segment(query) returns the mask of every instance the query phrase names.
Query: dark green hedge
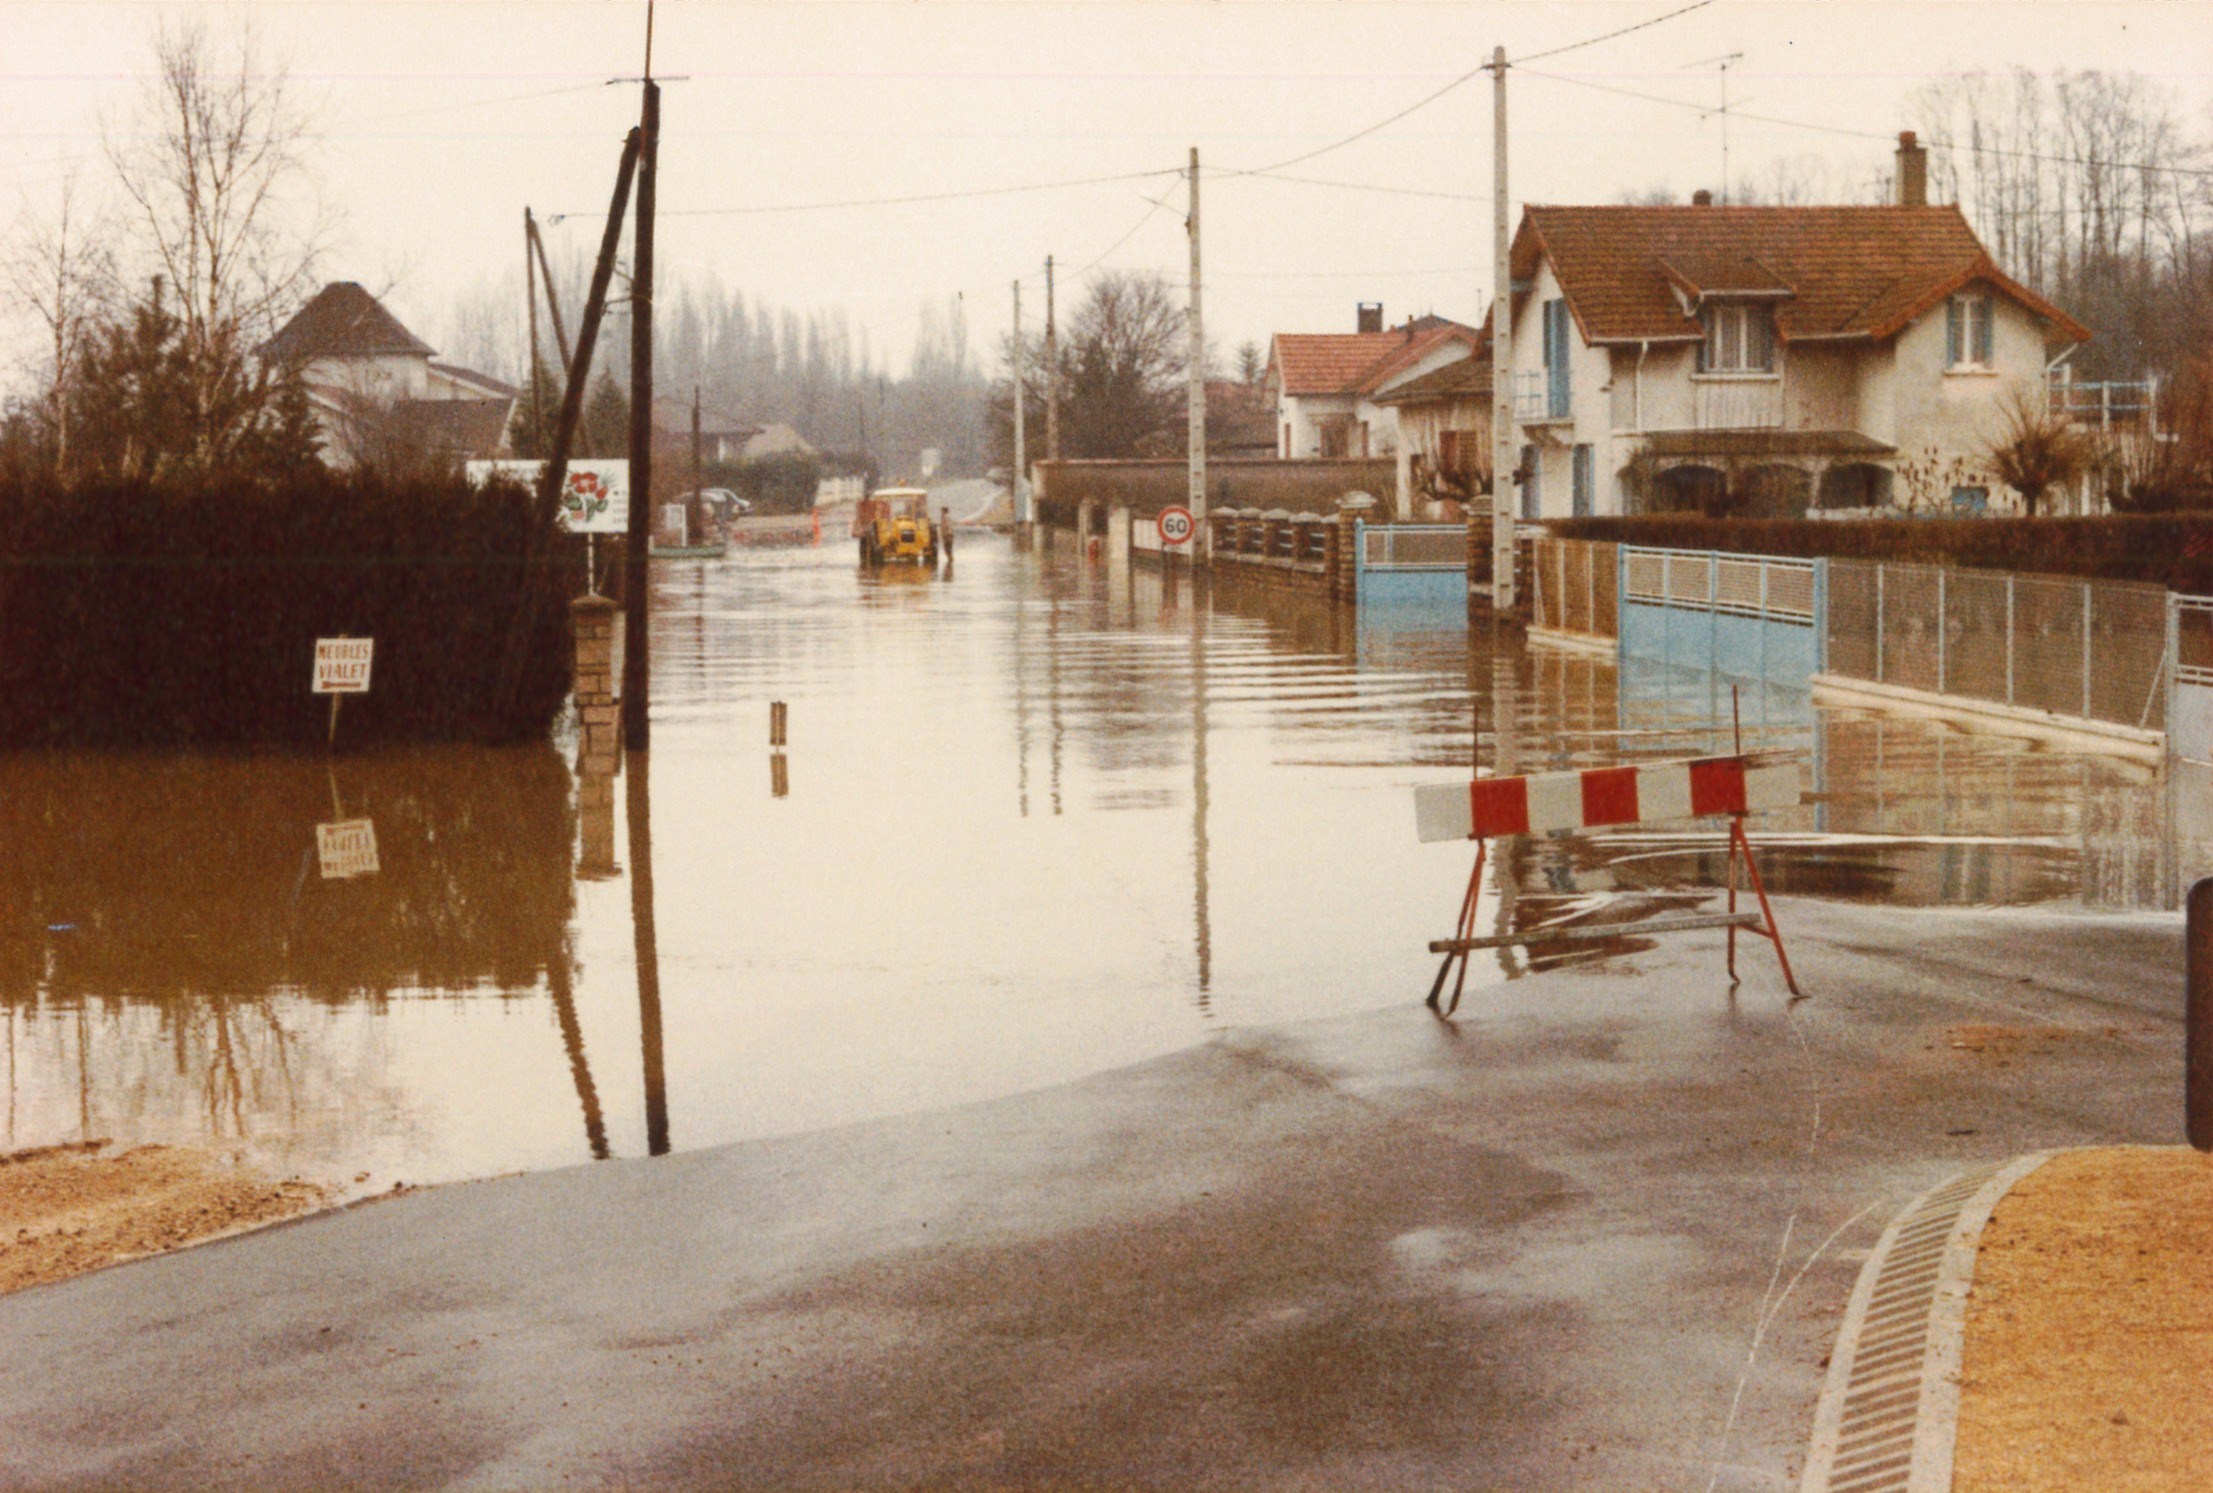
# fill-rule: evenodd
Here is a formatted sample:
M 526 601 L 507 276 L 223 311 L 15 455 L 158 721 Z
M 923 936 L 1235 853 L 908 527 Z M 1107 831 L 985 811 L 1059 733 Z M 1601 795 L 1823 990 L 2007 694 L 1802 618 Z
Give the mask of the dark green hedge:
M 1698 550 L 1946 564 L 1971 568 L 2148 582 L 2195 594 L 2213 594 L 2213 514 L 1993 519 L 1731 520 L 1675 514 L 1549 521 L 1546 528 L 1558 537 Z
M 512 742 L 545 736 L 570 685 L 566 599 L 582 588 L 582 564 L 562 541 L 550 584 L 526 588 L 532 497 L 512 483 L 473 490 L 465 481 L 314 474 L 282 485 L 219 482 L 195 487 L 37 482 L 0 485 L 0 749 L 42 745 L 321 744 L 327 728 L 328 700 L 309 693 L 315 638 L 343 633 L 376 638 L 372 693 L 346 700 L 340 741 L 441 740 Z M 513 691 L 502 690 L 503 656 L 519 629 L 520 663 Z

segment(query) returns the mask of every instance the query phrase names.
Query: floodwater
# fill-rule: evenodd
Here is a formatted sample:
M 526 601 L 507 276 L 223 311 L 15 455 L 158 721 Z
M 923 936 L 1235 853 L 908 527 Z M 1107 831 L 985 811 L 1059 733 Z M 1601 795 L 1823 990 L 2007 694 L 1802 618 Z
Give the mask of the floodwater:
M 1175 1050 L 1226 1026 L 1348 1013 L 1420 1001 L 1467 875 L 1466 847 L 1415 843 L 1410 789 L 1485 765 L 1527 772 L 1726 750 L 1733 740 L 1802 754 L 1812 802 L 1755 827 L 1768 886 L 1794 894 L 1915 905 L 2165 906 L 2178 871 L 2165 784 L 2153 768 L 1905 717 L 1818 709 L 1803 695 L 1515 642 L 1434 615 L 1363 615 L 1220 584 L 1197 606 L 1186 583 L 964 536 L 952 572 L 857 573 L 843 544 L 656 566 L 654 747 L 612 780 L 567 740 L 527 751 L 424 749 L 324 758 L 81 756 L 0 759 L 0 1150 L 81 1139 L 225 1144 L 268 1166 L 369 1191 L 787 1133 L 1021 1091 Z M 1717 828 L 1678 826 L 1502 844 L 1483 919 L 1520 928 L 1709 902 L 1725 867 Z M 1530 968 L 1512 952 L 1474 966 L 1480 982 Z M 770 701 L 789 704 L 788 748 L 769 748 Z M 1619 943 L 1543 959 L 1603 957 Z

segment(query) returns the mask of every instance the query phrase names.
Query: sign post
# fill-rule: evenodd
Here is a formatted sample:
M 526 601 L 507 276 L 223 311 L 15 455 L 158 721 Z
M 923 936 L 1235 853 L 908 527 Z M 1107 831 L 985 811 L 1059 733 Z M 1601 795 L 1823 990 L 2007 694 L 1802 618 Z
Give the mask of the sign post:
M 2189 1143 L 2201 1152 L 2213 1152 L 2213 877 L 2194 882 L 2186 897 L 2186 1074 L 2186 1132 Z

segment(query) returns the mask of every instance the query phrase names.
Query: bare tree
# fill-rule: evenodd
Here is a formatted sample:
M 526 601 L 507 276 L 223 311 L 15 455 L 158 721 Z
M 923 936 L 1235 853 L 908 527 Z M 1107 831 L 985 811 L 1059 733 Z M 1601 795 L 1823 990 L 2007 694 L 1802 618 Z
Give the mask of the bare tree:
M 70 459 L 71 418 L 67 391 L 111 302 L 115 268 L 101 227 L 80 204 L 78 179 L 73 172 L 62 183 L 57 210 L 50 220 L 26 211 L 0 260 L 0 282 L 40 322 L 50 363 L 45 371 L 46 392 L 35 403 L 56 472 L 65 471 Z
M 126 120 L 107 131 L 106 149 L 135 222 L 135 245 L 167 287 L 185 346 L 197 456 L 204 466 L 218 458 L 227 433 L 215 427 L 217 390 L 239 378 L 253 349 L 305 297 L 332 220 L 314 193 L 305 164 L 306 118 L 293 99 L 284 67 L 266 61 L 254 32 L 244 28 L 219 46 L 199 22 L 162 26 L 154 42 L 156 69 Z
M 2077 481 L 2097 464 L 2103 452 L 2096 437 L 2054 409 L 2044 388 L 2018 383 L 2006 391 L 2000 413 L 2001 429 L 1987 451 L 1991 473 L 2022 496 L 2024 514 L 2034 518 L 2046 493 Z

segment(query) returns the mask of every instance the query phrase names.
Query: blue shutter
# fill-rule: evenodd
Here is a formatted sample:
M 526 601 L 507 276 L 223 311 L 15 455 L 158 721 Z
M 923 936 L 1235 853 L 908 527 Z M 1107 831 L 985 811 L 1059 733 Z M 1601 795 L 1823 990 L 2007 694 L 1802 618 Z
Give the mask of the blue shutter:
M 1980 313 L 1974 325 L 1974 349 L 1977 362 L 1986 367 L 1993 366 L 1994 301 L 1987 296 L 1979 299 L 1975 307 Z
M 1956 296 L 1946 302 L 1946 362 L 1948 367 L 1958 367 L 1962 360 L 1962 304 Z
M 1548 417 L 1563 418 L 1570 414 L 1570 391 L 1568 345 L 1568 309 L 1563 298 L 1549 301 L 1546 308 L 1546 357 L 1549 375 Z
M 1593 447 L 1588 444 L 1576 444 L 1572 449 L 1572 487 L 1573 517 L 1591 517 L 1593 509 Z
M 1521 491 L 1521 517 L 1527 520 L 1535 520 L 1541 516 L 1541 490 L 1539 456 L 1537 448 L 1533 444 L 1522 446 L 1520 461 L 1523 470 L 1526 474 Z

